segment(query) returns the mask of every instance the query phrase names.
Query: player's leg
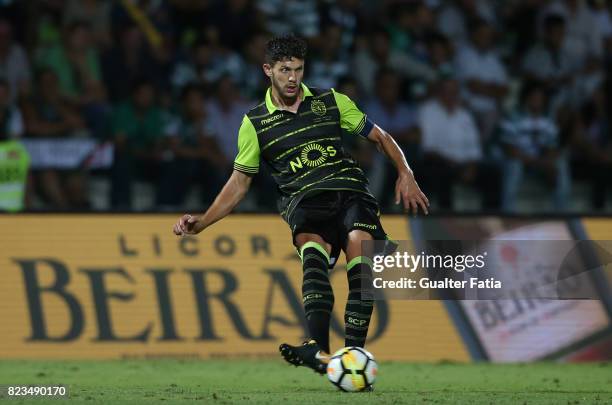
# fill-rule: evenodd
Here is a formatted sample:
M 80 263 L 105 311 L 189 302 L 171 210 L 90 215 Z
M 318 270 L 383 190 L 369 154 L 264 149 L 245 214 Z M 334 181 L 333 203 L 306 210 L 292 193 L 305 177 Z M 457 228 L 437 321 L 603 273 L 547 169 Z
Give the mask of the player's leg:
M 319 235 L 310 233 L 299 233 L 295 238 L 302 262 L 303 273 L 302 290 L 302 295 L 304 310 L 310 337 L 317 341 L 322 350 L 329 353 L 329 331 L 330 319 L 334 301 L 333 291 L 329 279 L 329 267 L 331 246 Z
M 372 271 L 371 267 L 372 263 L 369 258 L 363 255 L 361 242 L 364 241 L 374 240 L 371 234 L 362 230 L 354 229 L 348 233 L 346 248 L 345 250 L 347 263 L 347 277 L 349 290 L 344 318 L 345 322 L 345 346 L 353 346 L 364 347 L 369 327 L 374 305 L 373 297 L 362 288 L 362 283 L 368 283 L 371 277 Z
M 329 353 L 329 329 L 331 313 L 334 301 L 333 293 L 328 276 L 331 246 L 319 235 L 311 233 L 300 233 L 294 236 L 295 244 L 299 251 L 303 267 L 303 275 L 302 292 L 304 309 L 307 325 L 311 339 L 299 346 L 295 346 L 285 343 L 280 345 L 279 350 L 286 361 L 297 366 L 306 366 L 323 375 L 326 370 L 327 358 L 323 352 Z

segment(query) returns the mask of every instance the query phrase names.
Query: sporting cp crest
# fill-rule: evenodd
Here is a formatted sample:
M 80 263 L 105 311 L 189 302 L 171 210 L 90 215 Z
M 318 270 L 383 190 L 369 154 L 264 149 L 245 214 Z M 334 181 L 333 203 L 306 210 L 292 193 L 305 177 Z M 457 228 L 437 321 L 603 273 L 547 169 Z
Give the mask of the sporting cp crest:
M 311 102 L 311 109 L 313 113 L 319 116 L 325 115 L 326 111 L 326 106 L 324 102 L 316 99 Z

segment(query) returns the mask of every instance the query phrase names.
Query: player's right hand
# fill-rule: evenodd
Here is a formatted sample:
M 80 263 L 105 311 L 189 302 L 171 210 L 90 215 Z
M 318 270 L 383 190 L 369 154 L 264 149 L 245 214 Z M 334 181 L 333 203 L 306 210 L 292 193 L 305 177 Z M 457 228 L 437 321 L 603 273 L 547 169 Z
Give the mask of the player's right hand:
M 198 225 L 197 227 L 198 218 L 197 216 L 193 216 L 189 214 L 185 214 L 180 218 L 174 226 L 173 229 L 174 234 L 179 236 L 186 235 L 190 235 L 199 233 Z

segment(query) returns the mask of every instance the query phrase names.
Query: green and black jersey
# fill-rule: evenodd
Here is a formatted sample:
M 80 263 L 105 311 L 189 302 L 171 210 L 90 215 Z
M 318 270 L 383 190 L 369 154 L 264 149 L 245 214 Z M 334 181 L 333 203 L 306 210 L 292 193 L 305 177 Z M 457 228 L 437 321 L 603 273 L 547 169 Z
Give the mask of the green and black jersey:
M 343 130 L 356 135 L 367 136 L 372 129 L 373 125 L 348 97 L 331 89 L 327 90 L 310 89 L 302 83 L 303 100 L 296 113 L 278 109 L 272 102 L 269 88 L 263 102 L 248 112 L 243 119 L 238 138 L 238 147 L 239 151 L 234 163 L 234 169 L 249 174 L 254 174 L 258 172 L 260 160 L 267 164 L 277 184 L 281 197 L 278 205 L 282 216 L 287 220 L 300 200 L 306 196 L 321 190 L 347 190 L 366 194 L 373 198 L 368 188 L 367 178 L 357 164 L 343 149 L 341 139 Z

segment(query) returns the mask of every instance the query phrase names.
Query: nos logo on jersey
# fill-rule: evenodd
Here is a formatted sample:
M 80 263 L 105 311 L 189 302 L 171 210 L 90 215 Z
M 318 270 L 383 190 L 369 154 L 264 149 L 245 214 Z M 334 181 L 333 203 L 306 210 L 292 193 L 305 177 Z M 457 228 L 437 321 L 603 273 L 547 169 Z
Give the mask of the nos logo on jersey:
M 299 156 L 290 162 L 290 168 L 293 173 L 305 166 L 310 167 L 317 167 L 324 163 L 328 157 L 334 157 L 338 151 L 332 146 L 322 147 L 324 146 L 314 143 L 305 146 L 302 150 Z

